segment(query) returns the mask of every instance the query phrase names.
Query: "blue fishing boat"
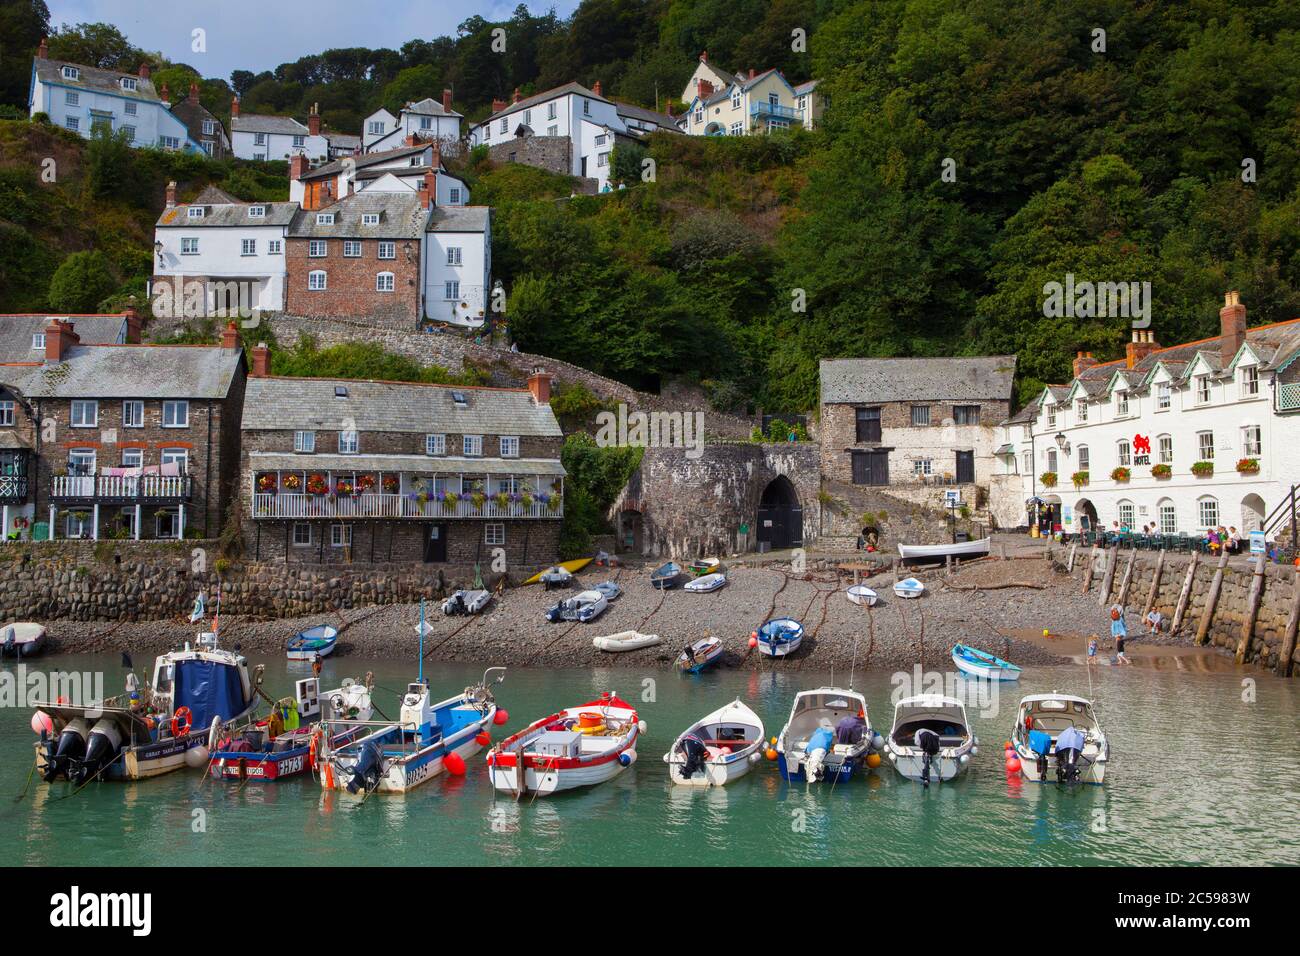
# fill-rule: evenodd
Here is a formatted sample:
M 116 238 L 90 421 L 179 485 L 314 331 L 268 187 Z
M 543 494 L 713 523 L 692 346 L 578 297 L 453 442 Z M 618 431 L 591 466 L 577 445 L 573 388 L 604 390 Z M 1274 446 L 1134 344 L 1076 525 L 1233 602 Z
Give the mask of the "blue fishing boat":
M 952 648 L 952 659 L 955 666 L 967 676 L 982 679 L 1000 681 L 1017 681 L 1021 675 L 1020 667 L 979 649 L 959 643 Z
M 775 658 L 788 656 L 798 649 L 805 633 L 801 623 L 793 619 L 786 618 L 770 619 L 751 634 L 760 653 Z
M 666 590 L 674 588 L 681 584 L 686 575 L 681 566 L 674 562 L 670 561 L 653 570 L 650 577 L 652 586 L 657 589 Z
M 286 645 L 286 655 L 288 660 L 310 660 L 327 657 L 334 651 L 338 636 L 338 629 L 326 624 L 321 624 L 300 632 L 289 639 Z
M 700 639 L 685 647 L 675 660 L 675 667 L 683 673 L 697 674 L 720 659 L 724 652 L 724 648 L 720 639 L 711 636 Z

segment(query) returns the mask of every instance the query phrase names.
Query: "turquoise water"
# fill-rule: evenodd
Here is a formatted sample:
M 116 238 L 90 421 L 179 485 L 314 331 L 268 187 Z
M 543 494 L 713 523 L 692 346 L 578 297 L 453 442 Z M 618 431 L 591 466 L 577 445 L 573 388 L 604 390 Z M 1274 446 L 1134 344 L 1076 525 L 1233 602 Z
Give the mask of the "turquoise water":
M 1300 862 L 1300 821 L 1293 808 L 1300 777 L 1300 686 L 1254 672 L 1100 668 L 1095 697 L 1113 751 L 1106 786 L 1072 790 L 1008 780 L 1001 753 L 1020 695 L 1056 689 L 1088 694 L 1084 667 L 1035 668 L 1001 697 L 996 714 L 970 713 L 982 746 L 969 772 L 955 783 L 923 790 L 886 766 L 838 786 L 786 784 L 768 762 L 724 790 L 672 786 L 661 758 L 674 737 L 695 720 L 739 695 L 763 717 L 769 737 L 780 730 L 796 690 L 822 685 L 830 675 L 793 671 L 719 671 L 692 678 L 630 669 L 509 671 L 496 696 L 510 714 L 507 730 L 611 688 L 638 706 L 648 725 L 635 767 L 599 788 L 521 803 L 493 795 L 480 755 L 465 778 L 440 777 L 406 796 L 325 794 L 309 776 L 274 784 L 219 784 L 189 770 L 135 784 L 93 784 L 71 798 L 69 785 L 32 782 L 24 800 L 15 802 L 32 766 L 30 710 L 0 707 L 0 865 L 224 865 L 459 864 L 466 865 L 701 864 L 1275 864 Z M 375 702 L 391 716 L 411 668 L 343 657 L 325 662 L 324 686 L 372 669 L 380 686 Z M 858 675 L 854 685 L 868 697 L 872 725 L 886 728 L 892 715 L 890 674 Z M 107 694 L 118 692 L 122 674 L 116 657 L 49 657 L 39 667 L 104 671 Z M 439 664 L 429 671 L 435 695 L 450 696 L 478 678 L 482 668 Z M 298 665 L 268 661 L 266 689 L 274 695 L 291 693 Z

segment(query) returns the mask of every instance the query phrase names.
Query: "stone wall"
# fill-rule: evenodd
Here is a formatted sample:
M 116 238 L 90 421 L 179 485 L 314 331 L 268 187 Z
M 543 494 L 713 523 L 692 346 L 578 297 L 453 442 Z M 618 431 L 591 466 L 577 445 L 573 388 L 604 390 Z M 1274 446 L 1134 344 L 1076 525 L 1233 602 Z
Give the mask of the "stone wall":
M 878 549 L 895 554 L 897 544 L 937 544 L 951 541 L 953 525 L 948 512 L 942 508 L 942 491 L 936 501 L 928 495 L 909 497 L 897 495 L 899 489 L 893 486 L 871 486 L 824 480 L 821 539 L 825 547 L 853 548 L 864 527 L 874 528 L 878 536 Z M 979 514 L 964 518 L 957 514 L 954 529 L 981 538 L 987 529 Z M 968 490 L 972 486 L 959 486 Z
M 519 163 L 544 169 L 560 175 L 573 176 L 573 142 L 568 136 L 527 135 L 515 137 L 502 142 L 492 143 L 489 147 L 490 158 L 496 163 Z M 588 177 L 574 176 L 577 183 L 577 192 L 594 196 L 598 190 L 598 180 Z

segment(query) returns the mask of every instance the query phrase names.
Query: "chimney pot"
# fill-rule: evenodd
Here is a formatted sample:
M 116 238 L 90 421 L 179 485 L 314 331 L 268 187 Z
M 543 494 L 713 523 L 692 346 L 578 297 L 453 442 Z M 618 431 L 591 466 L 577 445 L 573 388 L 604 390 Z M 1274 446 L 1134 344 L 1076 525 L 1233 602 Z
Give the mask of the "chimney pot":
M 701 52 L 700 57 L 700 62 L 707 63 L 708 61 L 708 55 L 707 50 Z
M 232 118 L 240 116 L 240 100 L 238 96 L 232 97 L 231 110 L 231 114 Z
M 1233 359 L 1246 340 L 1247 310 L 1240 300 L 1239 292 L 1235 290 L 1226 293 L 1224 307 L 1220 310 L 1221 332 L 1220 347 L 1222 364 L 1226 367 Z
M 1126 345 L 1126 367 L 1131 370 L 1148 355 L 1159 349 L 1159 344 L 1155 341 L 1153 332 L 1134 329 L 1131 336 L 1132 340 Z
M 251 377 L 264 378 L 269 376 L 269 349 L 265 342 L 259 342 L 257 346 L 252 350 L 252 369 L 250 373 Z
M 290 167 L 289 169 L 291 182 L 301 180 L 303 176 L 308 169 L 308 164 L 306 156 L 302 154 L 296 154 L 290 158 Z
M 221 342 L 222 349 L 231 350 L 240 348 L 240 338 L 237 326 L 233 321 L 230 321 L 223 331 Z
M 597 96 L 603 96 L 603 90 L 602 85 L 600 80 L 596 80 L 592 88 L 593 93 Z
M 1073 360 L 1072 367 L 1074 377 L 1077 378 L 1082 375 L 1085 370 L 1099 364 L 1089 353 L 1083 350 L 1077 350 L 1075 359 Z
M 751 81 L 756 77 L 757 71 L 753 68 L 748 69 L 748 77 Z
M 505 109 L 507 105 L 506 101 L 496 98 L 494 98 L 492 105 L 492 112 L 495 114 Z
M 79 337 L 75 332 L 74 323 L 53 317 L 45 330 L 45 345 L 46 349 L 45 358 L 47 362 L 57 363 L 62 361 L 67 351 L 71 346 L 79 343 Z
M 188 101 L 191 106 L 199 106 L 199 91 L 198 84 L 192 81 L 190 85 Z
M 537 405 L 550 405 L 552 376 L 540 367 L 536 367 L 528 379 L 528 387 Z
M 169 181 L 166 187 L 166 193 L 165 206 L 170 209 L 176 207 L 177 195 L 177 185 L 175 181 Z
M 38 49 L 37 56 L 42 59 L 49 59 L 48 38 L 46 37 L 42 37 Z
M 315 137 L 320 135 L 321 125 L 321 119 L 318 108 L 318 104 L 313 104 L 308 119 L 308 123 L 309 135 Z

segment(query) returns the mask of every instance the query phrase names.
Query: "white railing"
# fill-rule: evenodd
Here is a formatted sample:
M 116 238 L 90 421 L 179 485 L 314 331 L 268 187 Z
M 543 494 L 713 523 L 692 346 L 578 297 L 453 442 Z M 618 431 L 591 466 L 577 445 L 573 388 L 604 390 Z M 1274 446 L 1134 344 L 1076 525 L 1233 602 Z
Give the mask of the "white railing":
M 106 498 L 183 498 L 189 496 L 189 478 L 185 476 L 144 475 L 140 476 L 54 476 L 50 495 L 55 498 L 78 498 L 83 499 Z
M 510 502 L 503 507 L 490 497 L 480 508 L 471 500 L 459 500 L 450 506 L 440 498 L 430 498 L 422 502 L 416 497 L 391 493 L 365 493 L 353 495 L 319 495 L 280 492 L 276 493 L 254 493 L 253 498 L 253 517 L 301 519 L 316 518 L 377 518 L 400 519 L 427 518 L 563 518 L 562 500 L 553 509 L 550 503 L 535 499 L 526 508 L 522 502 Z

